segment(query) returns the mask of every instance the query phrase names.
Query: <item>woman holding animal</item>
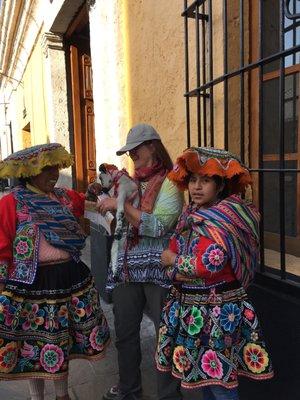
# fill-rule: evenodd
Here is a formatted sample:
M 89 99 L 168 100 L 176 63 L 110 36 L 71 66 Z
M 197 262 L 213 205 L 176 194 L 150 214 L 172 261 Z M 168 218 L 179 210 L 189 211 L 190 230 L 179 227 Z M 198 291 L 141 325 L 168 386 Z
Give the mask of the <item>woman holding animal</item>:
M 99 297 L 88 268 L 80 259 L 80 254 L 85 244 L 85 235 L 76 219 L 83 214 L 85 196 L 73 190 L 55 188 L 59 175 L 59 169 L 69 167 L 72 163 L 72 156 L 59 144 L 53 143 L 35 146 L 16 152 L 0 163 L 0 176 L 20 178 L 21 184 L 0 200 L 0 380 L 28 379 L 32 400 L 44 399 L 44 379 L 53 380 L 55 385 L 56 399 L 68 400 L 68 365 L 71 358 L 84 358 L 88 360 L 96 360 L 102 358 L 109 340 L 109 330 L 99 302 Z
M 182 208 L 183 197 L 175 186 L 167 177 L 168 172 L 172 169 L 172 162 L 158 134 L 151 125 L 141 124 L 133 127 L 128 133 L 126 145 L 117 151 L 117 155 L 128 153 L 134 164 L 134 177 L 139 186 L 140 198 L 139 208 L 134 208 L 130 201 L 125 202 L 124 212 L 127 223 L 118 246 L 118 263 L 115 275 L 110 272 L 108 282 L 108 289 L 112 290 L 114 309 L 116 336 L 116 345 L 118 353 L 119 384 L 113 387 L 104 395 L 103 399 L 110 400 L 136 400 L 141 398 L 142 387 L 140 366 L 141 360 L 140 337 L 140 327 L 146 303 L 158 333 L 161 310 L 170 282 L 160 262 L 160 253 L 166 248 L 171 234 Z M 174 400 L 181 399 L 177 383 L 170 375 L 160 376 L 158 383 L 158 390 L 157 399 L 161 400 L 165 399 Z M 117 211 L 117 198 L 112 198 L 101 201 L 99 210 L 103 215 L 108 211 Z
M 240 195 L 251 182 L 250 174 L 235 156 L 226 151 L 210 148 L 188 148 L 178 159 L 169 177 L 181 190 L 188 189 L 191 202 L 180 218 L 168 249 L 162 253 L 162 262 L 174 284 L 163 309 L 156 357 L 157 367 L 163 373 L 171 373 L 180 380 L 182 387 L 188 389 L 202 388 L 204 400 L 238 400 L 238 374 L 257 380 L 270 379 L 273 375 L 272 365 L 265 346 L 256 313 L 244 290 L 252 280 L 258 260 L 259 248 L 259 214 L 256 208 L 242 199 Z

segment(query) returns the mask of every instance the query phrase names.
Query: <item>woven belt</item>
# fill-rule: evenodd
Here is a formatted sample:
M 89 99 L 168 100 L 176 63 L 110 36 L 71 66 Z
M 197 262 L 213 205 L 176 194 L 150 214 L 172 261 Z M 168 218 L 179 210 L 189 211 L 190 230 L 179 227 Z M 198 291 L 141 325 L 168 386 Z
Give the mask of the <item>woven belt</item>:
M 222 284 L 206 287 L 196 287 L 196 286 L 193 288 L 189 287 L 189 288 L 182 287 L 182 285 L 174 285 L 176 289 L 177 290 L 181 293 L 188 294 L 203 294 L 210 293 L 212 289 L 213 290 L 217 293 L 223 293 L 223 292 L 241 288 L 241 287 L 240 283 L 236 280 L 234 280 L 234 281 L 222 283 Z
M 71 256 L 70 258 L 57 260 L 53 261 L 51 261 L 39 262 L 38 265 L 41 266 L 54 265 L 66 263 L 72 260 Z

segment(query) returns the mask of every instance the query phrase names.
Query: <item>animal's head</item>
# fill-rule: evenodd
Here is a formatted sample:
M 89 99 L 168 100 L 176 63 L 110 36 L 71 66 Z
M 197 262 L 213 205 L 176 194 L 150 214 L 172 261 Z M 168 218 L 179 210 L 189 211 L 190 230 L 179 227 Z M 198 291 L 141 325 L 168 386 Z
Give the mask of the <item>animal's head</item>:
M 118 169 L 115 165 L 104 163 L 99 166 L 99 179 L 101 183 L 103 192 L 108 192 L 111 188 L 113 185 L 113 180 L 115 175 L 118 171 Z

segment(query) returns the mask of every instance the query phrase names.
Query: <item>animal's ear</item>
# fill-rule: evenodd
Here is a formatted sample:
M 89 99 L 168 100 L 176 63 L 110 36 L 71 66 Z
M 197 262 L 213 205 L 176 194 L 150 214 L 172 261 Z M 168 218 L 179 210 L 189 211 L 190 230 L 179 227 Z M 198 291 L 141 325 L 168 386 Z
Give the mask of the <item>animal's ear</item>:
M 117 170 L 119 169 L 113 164 L 107 164 L 107 168 L 112 171 Z
M 99 166 L 99 172 L 102 173 L 107 173 L 106 165 L 107 164 L 103 163 Z

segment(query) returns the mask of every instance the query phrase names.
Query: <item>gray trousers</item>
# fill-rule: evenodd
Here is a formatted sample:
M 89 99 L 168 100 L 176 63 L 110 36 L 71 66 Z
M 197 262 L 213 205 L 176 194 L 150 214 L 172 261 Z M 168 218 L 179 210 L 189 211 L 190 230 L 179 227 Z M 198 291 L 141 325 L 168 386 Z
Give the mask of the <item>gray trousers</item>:
M 140 327 L 143 316 L 145 305 L 155 326 L 157 337 L 162 307 L 168 290 L 157 285 L 149 283 L 127 283 L 116 287 L 113 291 L 113 308 L 115 320 L 116 342 L 116 346 L 118 353 L 119 379 L 119 386 L 122 393 L 127 394 L 130 400 L 130 393 L 139 393 L 141 390 L 141 374 L 140 367 L 141 359 L 140 334 Z M 178 400 L 182 399 L 179 386 L 179 381 L 172 377 L 170 373 L 161 373 L 157 372 L 157 400 Z

